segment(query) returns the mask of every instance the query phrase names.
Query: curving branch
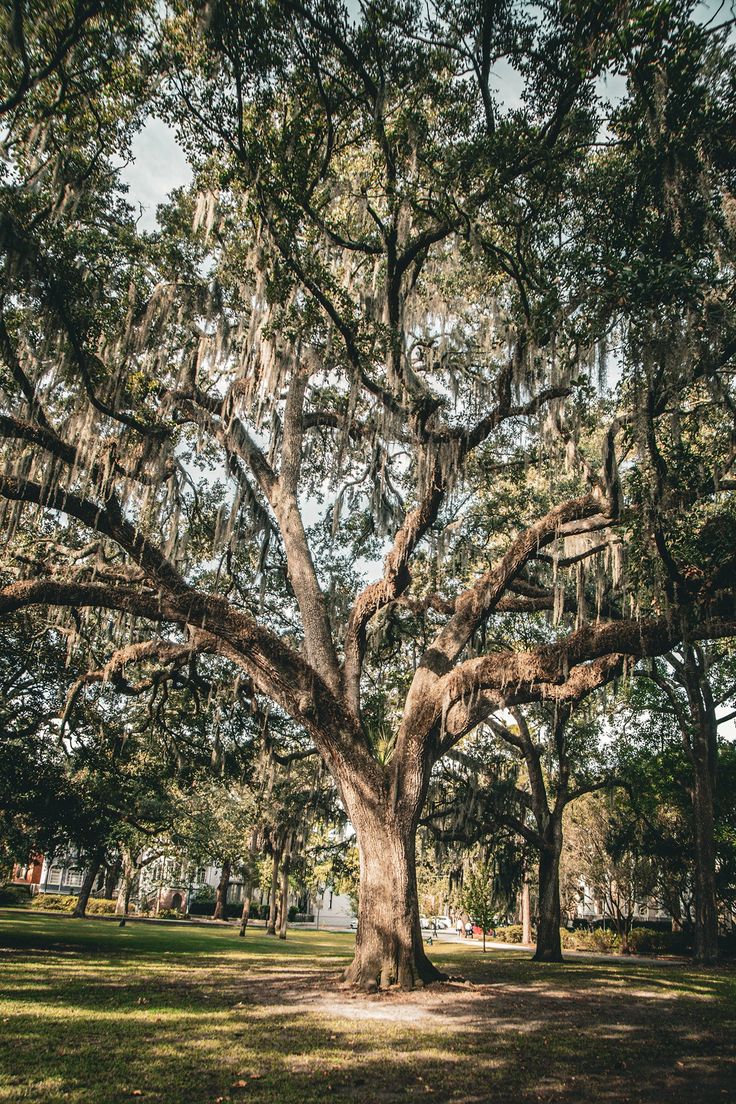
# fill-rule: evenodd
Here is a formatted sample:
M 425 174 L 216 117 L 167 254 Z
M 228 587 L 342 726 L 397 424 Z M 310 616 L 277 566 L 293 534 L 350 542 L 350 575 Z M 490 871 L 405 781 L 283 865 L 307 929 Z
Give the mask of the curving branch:
M 415 549 L 436 519 L 446 494 L 448 483 L 443 466 L 444 455 L 441 449 L 436 456 L 423 498 L 409 514 L 395 536 L 393 546 L 385 558 L 382 578 L 365 589 L 355 602 L 346 630 L 343 681 L 350 707 L 357 713 L 360 703 L 360 678 L 365 649 L 367 625 L 382 608 L 401 597 L 411 583 L 409 564 Z M 446 438 L 457 466 L 506 419 L 529 415 L 540 410 L 541 406 L 570 391 L 566 388 L 554 388 L 543 392 L 522 406 L 512 406 L 503 394 L 495 411 L 482 419 L 467 436 L 448 434 Z M 552 540 L 564 523 L 601 513 L 601 501 L 593 495 L 558 508 L 549 515 L 550 534 L 548 540 Z M 528 550 L 519 559 L 518 566 L 511 571 L 505 558 L 499 571 L 508 574 L 495 597 L 496 602 L 503 590 L 528 560 L 542 538 L 541 533 L 530 530 Z M 435 641 L 440 649 L 457 633 L 461 633 L 460 618 L 465 618 L 468 604 L 467 598 L 460 596 L 456 601 L 464 612 L 458 612 Z M 467 636 L 452 657 L 457 656 L 480 622 L 480 614 L 475 622 L 467 621 Z M 412 694 L 415 684 L 418 692 L 423 693 L 421 676 L 415 679 L 407 701 L 407 711 L 411 709 Z M 492 587 L 488 585 L 488 613 L 493 606 Z M 481 579 L 476 589 L 482 592 L 484 583 Z
M 514 540 L 498 566 L 485 573 L 474 585 L 457 597 L 455 604 L 455 613 L 437 635 L 422 659 L 418 673 L 418 680 L 422 687 L 427 683 L 423 672 L 428 671 L 435 677 L 447 672 L 480 625 L 497 606 L 504 592 L 530 560 L 537 555 L 540 549 L 554 541 L 565 524 L 591 518 L 601 513 L 600 497 L 591 494 L 567 502 L 550 510 L 546 516 L 524 531 Z M 407 703 L 410 709 L 411 693 Z
M 11 31 L 10 45 L 20 61 L 20 71 L 13 88 L 0 102 L 0 117 L 17 108 L 31 90 L 58 71 L 70 53 L 81 41 L 87 27 L 105 8 L 104 0 L 77 0 L 71 7 L 71 15 L 67 22 L 49 36 L 49 44 L 53 44 L 46 57 L 34 65 L 26 34 L 24 0 L 12 0 Z

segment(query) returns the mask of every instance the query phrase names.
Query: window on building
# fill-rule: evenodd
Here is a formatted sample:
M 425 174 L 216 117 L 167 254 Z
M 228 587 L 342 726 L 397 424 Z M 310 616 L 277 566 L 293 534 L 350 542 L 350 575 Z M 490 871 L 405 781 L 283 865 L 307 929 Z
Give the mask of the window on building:
M 78 870 L 73 870 L 68 872 L 66 883 L 73 888 L 77 888 L 81 886 L 83 878 L 82 872 Z

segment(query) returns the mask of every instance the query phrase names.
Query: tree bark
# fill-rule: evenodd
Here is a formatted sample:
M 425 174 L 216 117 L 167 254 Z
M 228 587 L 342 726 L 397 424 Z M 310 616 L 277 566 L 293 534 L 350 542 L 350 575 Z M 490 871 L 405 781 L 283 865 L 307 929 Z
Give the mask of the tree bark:
M 115 887 L 120 876 L 122 864 L 122 860 L 119 854 L 113 862 L 109 864 L 106 868 L 104 888 L 104 897 L 111 900 L 115 895 Z
M 374 804 L 354 799 L 349 802 L 351 820 L 356 832 L 360 859 L 359 905 L 355 955 L 345 974 L 345 980 L 370 992 L 394 984 L 407 989 L 444 978 L 425 955 L 420 924 L 415 865 L 415 825 L 382 803 Z
M 212 918 L 216 920 L 227 918 L 227 897 L 231 876 L 231 860 L 225 859 L 222 866 L 221 875 L 217 886 L 215 907 Z
M 530 889 L 529 876 L 527 871 L 525 871 L 522 887 L 521 898 L 522 943 L 528 946 L 532 941 L 531 909 L 530 904 Z
M 681 725 L 686 748 L 693 770 L 692 800 L 695 853 L 694 891 L 695 903 L 695 923 L 693 957 L 697 963 L 714 964 L 718 956 L 718 921 L 716 877 L 715 820 L 714 806 L 718 756 L 716 711 L 709 682 L 707 657 L 697 645 L 688 644 L 683 649 L 683 665 L 676 669 L 687 692 L 691 721 L 690 727 L 685 723 Z
M 287 936 L 288 912 L 289 876 L 291 858 L 289 849 L 287 848 L 282 859 L 280 875 L 280 893 L 279 928 L 278 935 L 279 939 L 285 940 Z
M 559 875 L 559 866 L 562 842 L 561 824 L 551 823 L 543 846 L 540 851 L 539 866 L 539 911 L 536 950 L 532 960 L 543 962 L 563 962 L 561 945 L 560 928 L 561 917 Z
M 271 935 L 275 935 L 278 910 L 279 894 L 279 875 L 281 856 L 281 848 L 273 850 L 273 863 L 271 883 L 269 898 L 269 914 L 266 929 L 266 934 Z
M 696 746 L 694 779 L 692 792 L 695 848 L 695 922 L 693 956 L 696 962 L 704 964 L 714 964 L 718 957 L 718 918 L 716 884 L 716 863 L 714 829 L 714 797 L 711 772 L 706 757 L 699 754 Z
M 244 938 L 250 915 L 251 902 L 252 902 L 253 883 L 249 880 L 245 885 L 244 890 L 244 896 L 241 914 L 241 922 L 239 932 L 240 937 Z
M 129 850 L 125 847 L 121 848 L 122 865 L 121 878 L 118 891 L 115 910 L 116 915 L 121 917 L 120 926 L 125 926 L 135 874 L 135 864 Z
M 93 855 L 84 877 L 72 916 L 76 918 L 86 918 L 86 908 L 103 859 L 103 852 L 99 851 Z
M 260 831 L 257 826 L 251 833 L 249 848 L 249 856 L 250 860 L 246 872 L 246 880 L 244 884 L 244 895 L 239 933 L 240 937 L 244 938 L 249 919 L 254 886 L 254 880 L 253 871 L 255 867 L 256 857 L 259 851 Z

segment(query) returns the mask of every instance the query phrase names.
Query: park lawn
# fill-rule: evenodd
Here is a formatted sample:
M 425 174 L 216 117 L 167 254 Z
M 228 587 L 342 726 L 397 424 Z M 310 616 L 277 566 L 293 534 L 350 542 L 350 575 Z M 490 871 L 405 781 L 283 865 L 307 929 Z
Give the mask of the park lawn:
M 339 972 L 351 955 L 353 935 L 293 930 L 284 944 L 252 929 L 242 941 L 232 929 L 132 924 L 123 929 L 108 921 L 85 920 L 0 909 L 0 1102 L 115 1104 L 125 1101 L 284 1104 L 325 1104 L 332 1101 L 379 1104 L 410 1099 L 462 1102 L 672 1102 L 736 1101 L 736 974 L 728 968 L 700 972 L 684 965 L 576 960 L 562 967 L 534 965 L 526 952 L 491 950 L 484 957 L 477 944 L 435 946 L 430 953 L 443 968 L 467 978 L 408 994 L 359 995 L 338 985 Z

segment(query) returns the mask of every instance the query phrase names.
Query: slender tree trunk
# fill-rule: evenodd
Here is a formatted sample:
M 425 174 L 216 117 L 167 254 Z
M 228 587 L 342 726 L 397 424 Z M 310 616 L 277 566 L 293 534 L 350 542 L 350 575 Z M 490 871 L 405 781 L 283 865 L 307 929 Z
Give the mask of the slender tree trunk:
M 703 763 L 704 756 L 698 756 L 697 749 L 693 788 L 692 792 L 695 848 L 695 922 L 693 956 L 695 961 L 704 964 L 713 964 L 718 960 L 718 917 L 716 887 L 716 866 L 714 820 L 714 796 L 711 775 L 707 761 Z
M 124 928 L 127 917 L 135 874 L 135 865 L 131 853 L 126 847 L 121 848 L 122 867 L 121 876 L 116 903 L 115 914 L 121 917 L 120 926 Z
M 120 876 L 122 864 L 122 860 L 119 854 L 114 861 L 107 866 L 106 870 L 104 888 L 104 897 L 111 900 L 115 895 L 115 887 L 118 882 Z
M 525 869 L 521 895 L 521 912 L 522 934 L 522 942 L 525 946 L 531 944 L 532 940 L 531 908 L 530 901 L 530 885 L 528 872 Z
M 629 932 L 631 925 L 631 906 L 627 905 L 626 913 L 621 906 L 621 897 L 617 889 L 615 898 L 613 892 L 610 888 L 607 910 L 610 914 L 611 920 L 619 940 L 619 953 L 623 955 L 630 953 Z
M 544 962 L 563 962 L 560 933 L 561 914 L 559 878 L 559 866 L 562 842 L 561 824 L 550 821 L 550 826 L 545 839 L 545 843 L 540 852 L 539 867 L 539 911 L 536 950 L 532 960 Z
M 221 875 L 217 886 L 215 907 L 212 918 L 216 920 L 221 919 L 226 919 L 227 915 L 227 897 L 231 876 L 231 860 L 225 859 L 222 866 Z
M 275 935 L 278 909 L 278 903 L 279 875 L 281 856 L 281 849 L 274 849 L 273 856 L 273 863 L 271 883 L 269 898 L 269 913 L 266 930 L 267 935 Z
M 76 905 L 72 914 L 76 918 L 86 918 L 86 909 L 93 887 L 101 866 L 104 852 L 98 851 L 92 856 L 81 886 Z
M 291 858 L 288 846 L 281 862 L 280 881 L 280 919 L 278 935 L 280 939 L 285 940 L 287 936 L 288 910 L 289 876 Z
M 682 723 L 683 736 L 693 771 L 692 799 L 695 852 L 694 892 L 695 902 L 695 923 L 693 957 L 696 962 L 707 964 L 716 963 L 718 955 L 718 919 L 716 881 L 715 824 L 714 806 L 718 757 L 716 711 L 708 677 L 708 660 L 698 646 L 688 645 L 683 648 L 683 667 L 680 673 L 687 692 L 692 724 Z
M 631 930 L 631 917 L 625 917 L 621 930 L 619 934 L 620 944 L 620 953 L 623 955 L 627 955 L 631 954 L 630 932 Z
M 244 889 L 244 896 L 241 914 L 241 922 L 239 932 L 239 937 L 244 937 L 249 920 L 252 897 L 252 881 L 248 880 L 245 884 Z
M 241 915 L 241 923 L 239 931 L 239 936 L 244 937 L 249 919 L 254 885 L 254 880 L 252 872 L 255 867 L 256 856 L 259 849 L 260 832 L 257 827 L 251 834 L 249 849 L 250 860 L 247 871 L 247 879 L 244 885 L 244 897 Z

